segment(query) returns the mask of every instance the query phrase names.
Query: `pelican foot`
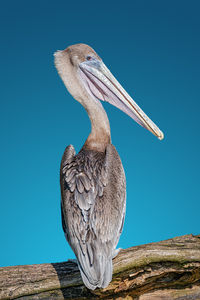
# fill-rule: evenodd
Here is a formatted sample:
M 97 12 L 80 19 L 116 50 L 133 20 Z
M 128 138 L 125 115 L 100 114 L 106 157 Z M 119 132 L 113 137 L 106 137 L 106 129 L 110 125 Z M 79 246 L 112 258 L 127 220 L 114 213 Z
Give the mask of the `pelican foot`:
M 72 262 L 73 263 L 78 264 L 77 259 L 68 259 L 68 262 Z
M 112 258 L 113 259 L 117 256 L 122 249 L 123 248 L 120 248 L 116 249 L 113 251 Z

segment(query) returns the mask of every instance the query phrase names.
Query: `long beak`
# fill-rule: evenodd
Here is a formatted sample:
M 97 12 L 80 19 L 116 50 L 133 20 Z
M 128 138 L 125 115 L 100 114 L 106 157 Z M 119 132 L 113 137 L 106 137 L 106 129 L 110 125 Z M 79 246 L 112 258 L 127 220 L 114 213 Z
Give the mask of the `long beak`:
M 80 77 L 83 81 L 86 88 L 91 95 L 95 98 L 99 100 L 106 101 L 120 109 L 127 114 L 132 118 L 139 124 L 150 131 L 161 140 L 164 138 L 164 134 L 142 110 L 135 102 L 119 83 L 112 74 L 102 61 L 93 58 L 92 60 L 82 62 L 79 66 Z

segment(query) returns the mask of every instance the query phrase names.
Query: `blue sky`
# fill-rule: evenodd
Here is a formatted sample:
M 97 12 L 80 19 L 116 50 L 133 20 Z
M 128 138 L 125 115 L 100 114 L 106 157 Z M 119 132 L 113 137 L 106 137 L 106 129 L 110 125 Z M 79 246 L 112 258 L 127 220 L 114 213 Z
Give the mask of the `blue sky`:
M 90 131 L 90 123 L 84 108 L 69 95 L 57 74 L 53 61 L 53 53 L 72 44 L 83 42 L 93 47 L 119 81 L 133 98 L 162 130 L 165 134 L 165 139 L 160 141 L 120 111 L 106 103 L 104 105 L 109 117 L 111 127 L 112 141 L 121 157 L 127 178 L 127 210 L 125 223 L 119 246 L 123 248 L 165 239 L 190 233 L 200 234 L 199 155 L 200 151 L 199 132 L 200 87 L 200 6 L 199 1 L 165 1 L 153 0 L 123 1 L 119 3 L 112 1 L 35 1 L 2 1 L 0 7 L 0 66 L 0 99 L 1 103 L 0 116 L 1 139 L 0 158 L 0 202 L 1 266 L 64 261 L 74 256 L 64 237 L 61 226 L 60 206 L 59 167 L 64 148 L 72 143 L 78 153 Z

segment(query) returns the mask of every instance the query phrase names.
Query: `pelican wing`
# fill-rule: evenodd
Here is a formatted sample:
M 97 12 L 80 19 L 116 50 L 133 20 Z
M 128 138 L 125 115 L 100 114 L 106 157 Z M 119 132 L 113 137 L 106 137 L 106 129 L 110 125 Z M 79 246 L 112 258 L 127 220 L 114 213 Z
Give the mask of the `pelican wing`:
M 61 165 L 61 184 L 62 200 L 61 204 L 62 212 L 63 227 L 65 235 L 77 258 L 83 280 L 87 287 L 91 289 L 107 286 L 112 277 L 112 258 L 122 229 L 125 211 L 125 180 L 123 168 L 119 157 L 113 145 L 108 145 L 105 153 L 82 149 L 75 157 L 75 152 L 73 146 L 68 146 L 64 153 Z

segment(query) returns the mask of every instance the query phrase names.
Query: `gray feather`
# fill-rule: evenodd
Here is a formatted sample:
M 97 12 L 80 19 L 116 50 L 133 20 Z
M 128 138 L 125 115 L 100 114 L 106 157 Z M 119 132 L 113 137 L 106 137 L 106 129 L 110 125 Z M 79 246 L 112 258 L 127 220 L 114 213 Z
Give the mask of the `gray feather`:
M 76 156 L 73 146 L 68 146 L 64 153 L 61 164 L 60 180 L 61 184 L 62 203 L 61 207 L 62 213 L 62 222 L 65 235 L 77 258 L 79 267 L 83 281 L 88 288 L 93 289 L 97 287 L 106 287 L 112 279 L 112 259 L 113 253 L 116 247 L 122 230 L 125 212 L 125 177 L 122 165 L 120 159 L 114 146 L 109 144 L 106 148 L 105 153 L 85 149 L 83 148 Z

